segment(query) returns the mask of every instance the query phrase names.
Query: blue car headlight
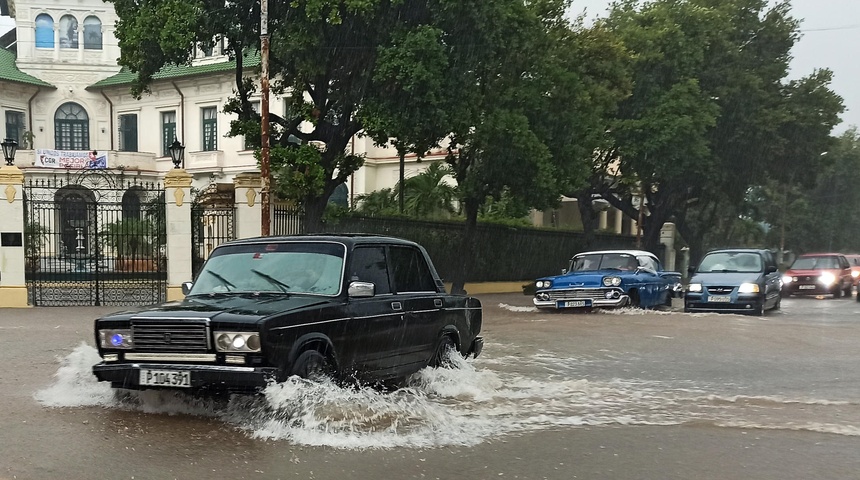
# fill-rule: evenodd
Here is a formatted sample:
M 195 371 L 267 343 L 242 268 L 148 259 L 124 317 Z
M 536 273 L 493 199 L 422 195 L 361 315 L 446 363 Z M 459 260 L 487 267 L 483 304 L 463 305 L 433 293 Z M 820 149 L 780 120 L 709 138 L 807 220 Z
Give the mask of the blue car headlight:
M 552 286 L 552 282 L 549 280 L 537 280 L 535 284 L 536 288 L 549 288 Z
M 131 349 L 133 346 L 133 339 L 131 329 L 104 329 L 99 331 L 100 346 L 103 348 L 112 349 Z
M 700 283 L 692 283 L 688 285 L 687 290 L 689 292 L 702 292 L 702 284 Z
M 755 283 L 742 283 L 739 287 L 738 293 L 759 293 L 760 289 L 759 285 Z
M 619 286 L 623 280 L 619 277 L 615 276 L 607 276 L 609 277 L 604 277 L 602 281 L 603 285 L 608 287 L 613 286 Z

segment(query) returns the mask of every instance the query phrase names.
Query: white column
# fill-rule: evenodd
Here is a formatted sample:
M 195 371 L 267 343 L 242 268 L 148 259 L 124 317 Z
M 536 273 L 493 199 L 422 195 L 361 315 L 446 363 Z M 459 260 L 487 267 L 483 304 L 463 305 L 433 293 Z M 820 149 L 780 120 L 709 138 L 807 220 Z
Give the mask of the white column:
M 236 238 L 248 238 L 261 236 L 262 230 L 262 217 L 261 198 L 260 191 L 262 187 L 261 175 L 260 172 L 246 172 L 238 174 L 234 179 L 235 197 L 235 214 L 234 221 Z
M 164 181 L 166 209 L 167 251 L 167 278 L 168 282 L 167 301 L 179 300 L 184 298 L 181 288 L 182 282 L 191 281 L 193 273 L 192 269 L 191 212 L 191 192 L 192 176 L 183 169 L 172 169 L 165 177 Z
M 23 187 L 24 177 L 22 171 L 15 166 L 2 166 L 0 170 L 0 230 L 3 234 L 0 238 L 0 308 L 19 307 L 28 307 L 28 299 L 25 276 L 24 224 Z
M 621 234 L 623 230 L 623 220 L 624 216 L 622 212 L 618 209 L 614 210 L 615 215 L 614 220 L 615 220 L 614 225 L 614 229 L 616 234 Z
M 599 211 L 598 228 L 599 230 L 603 230 L 607 229 L 608 225 L 608 212 L 605 210 Z

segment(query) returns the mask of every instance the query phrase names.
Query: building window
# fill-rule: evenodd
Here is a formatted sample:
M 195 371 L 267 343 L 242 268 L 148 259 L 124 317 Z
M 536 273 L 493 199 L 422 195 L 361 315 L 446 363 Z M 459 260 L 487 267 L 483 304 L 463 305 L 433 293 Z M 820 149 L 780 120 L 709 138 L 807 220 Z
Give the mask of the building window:
M 77 49 L 78 47 L 78 22 L 76 18 L 70 15 L 65 15 L 60 19 L 59 26 L 59 38 L 60 48 Z
M 214 151 L 218 149 L 217 140 L 217 107 L 204 107 L 202 110 L 202 117 L 203 151 Z
M 102 50 L 102 25 L 100 19 L 94 16 L 89 16 L 85 18 L 83 23 L 84 27 L 84 49 Z
M 122 201 L 122 211 L 123 219 L 141 220 L 141 200 L 136 189 L 130 189 L 123 194 Z
M 14 139 L 18 144 L 20 148 L 24 148 L 24 140 L 23 135 L 25 131 L 25 116 L 23 112 L 11 111 L 6 111 L 5 114 L 6 134 L 4 138 Z
M 176 111 L 161 112 L 162 134 L 162 156 L 169 157 L 170 153 L 169 149 L 173 141 L 177 139 L 176 132 Z
M 89 150 L 89 120 L 86 111 L 79 105 L 71 101 L 60 106 L 55 114 L 55 148 L 59 150 Z
M 244 139 L 244 150 L 252 150 L 262 142 L 258 135 L 257 139 L 252 139 L 246 136 Z M 261 104 L 258 100 L 253 102 L 251 102 L 252 108 L 255 113 L 260 114 L 260 110 Z
M 138 151 L 137 114 L 124 114 L 119 116 L 119 151 L 134 152 Z
M 52 17 L 47 14 L 41 14 L 36 17 L 35 24 L 36 35 L 35 42 L 37 48 L 54 48 L 54 22 Z

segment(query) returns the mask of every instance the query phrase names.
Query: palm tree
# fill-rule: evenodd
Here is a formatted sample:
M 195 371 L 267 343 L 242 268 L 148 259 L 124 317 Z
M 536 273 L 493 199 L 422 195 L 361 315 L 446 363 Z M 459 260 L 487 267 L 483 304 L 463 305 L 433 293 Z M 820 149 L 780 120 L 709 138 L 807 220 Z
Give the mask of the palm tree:
M 404 180 L 404 195 L 405 213 L 419 217 L 429 217 L 450 216 L 456 211 L 453 205 L 456 198 L 456 188 L 448 183 L 443 179 L 452 173 L 450 167 L 442 162 L 433 162 L 424 172 Z

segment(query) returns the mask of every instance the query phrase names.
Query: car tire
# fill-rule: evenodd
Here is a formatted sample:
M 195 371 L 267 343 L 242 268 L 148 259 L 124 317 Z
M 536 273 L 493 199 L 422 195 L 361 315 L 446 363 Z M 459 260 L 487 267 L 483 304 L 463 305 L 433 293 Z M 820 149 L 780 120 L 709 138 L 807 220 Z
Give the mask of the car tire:
M 843 295 L 848 298 L 850 298 L 852 294 L 852 287 L 850 283 L 847 288 L 843 290 Z
M 836 299 L 841 298 L 842 294 L 842 292 L 841 288 L 837 288 L 837 289 L 833 291 L 833 298 Z
M 756 316 L 763 316 L 764 314 L 764 306 L 763 304 L 759 304 L 752 309 L 751 315 Z
M 452 365 L 449 355 L 451 350 L 456 350 L 456 344 L 450 335 L 446 335 L 441 338 L 433 356 L 429 362 L 429 366 L 435 368 L 452 366 Z
M 639 297 L 638 290 L 634 289 L 628 293 L 629 297 L 629 302 L 628 300 L 627 306 L 635 308 L 641 308 L 641 302 Z
M 318 380 L 332 377 L 334 372 L 331 364 L 325 355 L 316 350 L 306 350 L 300 354 L 294 363 L 291 371 L 291 375 L 295 375 L 305 379 Z

